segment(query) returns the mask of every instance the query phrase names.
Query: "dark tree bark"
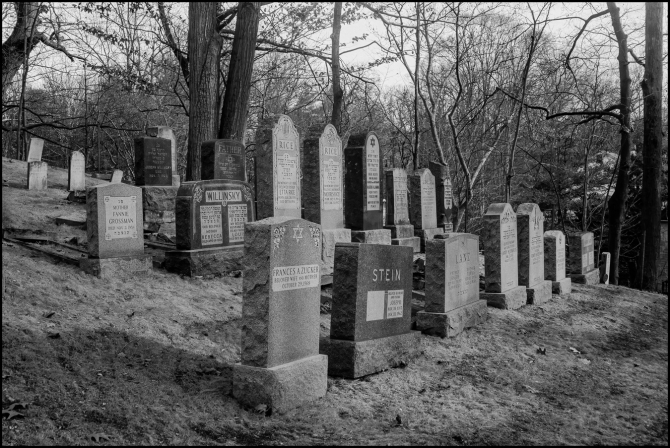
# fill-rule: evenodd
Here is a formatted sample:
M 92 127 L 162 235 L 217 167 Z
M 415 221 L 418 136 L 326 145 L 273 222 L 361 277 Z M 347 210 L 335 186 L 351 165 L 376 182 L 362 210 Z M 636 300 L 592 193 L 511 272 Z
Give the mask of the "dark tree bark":
M 645 73 L 641 84 L 644 96 L 644 131 L 642 205 L 643 227 L 645 235 L 644 260 L 642 268 L 642 289 L 649 290 L 655 290 L 657 285 L 660 239 L 661 203 L 660 196 L 661 180 L 662 115 L 663 56 L 662 52 L 663 46 L 662 22 L 663 18 L 663 3 L 657 2 L 646 2 L 645 7 Z
M 340 72 L 340 57 L 339 53 L 341 25 L 342 2 L 335 2 L 333 24 L 333 32 L 331 36 L 332 46 L 332 65 L 333 99 L 333 107 L 331 119 L 331 123 L 336 129 L 339 135 L 341 132 L 341 119 L 343 96 L 343 91 L 341 87 Z
M 234 139 L 243 142 L 246 123 L 253 67 L 259 24 L 261 2 L 240 2 L 237 15 L 237 19 L 224 99 L 222 109 L 218 138 Z
M 626 210 L 626 202 L 628 195 L 631 150 L 630 119 L 631 91 L 631 79 L 628 66 L 628 57 L 627 36 L 623 30 L 620 18 L 619 9 L 614 2 L 607 2 L 618 45 L 618 54 L 620 89 L 620 105 L 621 119 L 619 166 L 616 185 L 613 194 L 608 203 L 609 207 L 609 248 L 611 253 L 610 284 L 618 285 L 619 277 L 619 263 L 622 226 Z
M 420 139 L 419 118 L 418 114 L 419 108 L 419 84 L 420 76 L 419 78 L 420 62 L 420 13 L 419 8 L 420 2 L 415 2 L 416 16 L 416 27 L 415 31 L 416 39 L 415 64 L 414 89 L 414 141 L 413 164 L 413 169 L 416 170 L 419 168 L 419 151 Z
M 189 21 L 188 42 L 189 64 L 189 128 L 188 151 L 186 173 L 186 181 L 201 180 L 201 143 L 216 138 L 217 124 L 217 110 L 218 72 L 222 40 L 217 31 L 217 2 L 189 2 Z

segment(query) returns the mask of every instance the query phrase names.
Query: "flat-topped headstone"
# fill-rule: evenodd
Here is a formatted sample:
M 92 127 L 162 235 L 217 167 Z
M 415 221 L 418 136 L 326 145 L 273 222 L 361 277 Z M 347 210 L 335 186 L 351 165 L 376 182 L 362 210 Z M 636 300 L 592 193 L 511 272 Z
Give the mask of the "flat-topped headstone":
M 594 269 L 594 237 L 592 232 L 575 233 L 568 234 L 567 239 L 569 246 L 567 266 L 568 272 L 572 274 L 586 274 Z
M 363 231 L 381 229 L 383 225 L 382 218 L 382 156 L 378 137 L 373 131 L 366 134 L 353 135 L 349 138 L 345 153 L 345 212 L 345 222 L 347 227 L 353 230 Z
M 170 140 L 171 152 L 171 167 L 173 175 L 178 173 L 177 155 L 176 138 L 173 131 L 170 127 L 166 126 L 152 126 L 147 128 L 147 134 L 151 137 L 163 138 Z
M 517 225 L 519 264 L 518 274 L 519 278 L 519 284 L 527 287 L 527 303 L 538 305 L 551 299 L 552 286 L 550 281 L 545 280 L 544 259 L 544 216 L 538 205 L 534 203 L 523 203 L 517 209 Z
M 405 170 L 401 168 L 395 168 L 386 171 L 387 209 L 387 225 L 401 225 L 410 224 L 409 215 L 408 195 L 407 174 Z
M 432 174 L 429 169 L 424 168 L 416 171 L 414 175 L 410 176 L 410 220 L 416 229 L 430 229 L 437 228 L 437 215 L 435 185 L 435 178 Z
M 110 180 L 110 183 L 121 183 L 123 179 L 123 171 L 118 169 L 113 171 L 112 176 Z
M 47 162 L 37 161 L 28 162 L 27 173 L 27 188 L 30 190 L 43 190 L 47 189 L 48 166 Z
M 565 246 L 566 240 L 563 232 L 556 230 L 544 231 L 544 257 L 545 279 L 552 281 L 552 292 L 561 295 L 571 292 L 571 279 L 566 277 L 566 250 Z
M 74 151 L 71 155 L 69 162 L 68 177 L 68 191 L 85 191 L 86 188 L 85 183 L 85 159 L 84 154 L 78 151 Z
M 230 139 L 217 139 L 203 142 L 201 146 L 201 180 L 208 180 L 217 179 L 224 180 L 233 180 L 246 182 L 246 162 L 245 147 L 241 142 Z
M 44 144 L 44 140 L 39 138 L 31 137 L 30 139 L 28 157 L 26 162 L 31 162 L 42 161 L 42 156 Z
M 448 167 L 435 162 L 429 162 L 429 168 L 431 172 L 435 177 L 436 203 L 437 225 L 442 228 L 447 232 L 453 232 L 452 216 L 453 206 L 453 196 L 451 179 Z
M 171 144 L 170 140 L 163 138 L 145 137 L 136 137 L 134 141 L 135 155 L 135 186 L 172 186 L 172 165 Z

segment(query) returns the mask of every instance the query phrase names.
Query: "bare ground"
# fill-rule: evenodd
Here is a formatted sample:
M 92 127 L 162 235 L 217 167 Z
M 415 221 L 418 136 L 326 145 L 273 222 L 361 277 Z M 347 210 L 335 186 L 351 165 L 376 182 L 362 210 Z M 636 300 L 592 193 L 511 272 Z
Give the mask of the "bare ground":
M 3 241 L 3 266 L 7 288 L 2 303 L 2 367 L 3 411 L 18 403 L 13 409 L 24 415 L 2 420 L 2 445 L 51 444 L 202 444 L 223 445 L 278 444 L 440 444 L 444 445 L 577 444 L 668 444 L 668 297 L 615 286 L 575 286 L 573 293 L 540 306 L 505 311 L 489 308 L 489 321 L 450 340 L 422 336 L 422 354 L 414 363 L 354 381 L 330 378 L 327 397 L 282 415 L 267 416 L 240 407 L 229 395 L 230 364 L 239 361 L 241 278 L 227 277 L 209 280 L 183 278 L 155 269 L 147 278 L 100 280 L 43 254 Z M 53 224 L 53 217 L 84 210 L 84 205 L 66 203 L 66 171 L 50 168 L 48 193 L 25 191 L 25 163 L 3 159 L 3 212 L 6 227 L 53 233 L 57 238 L 85 237 L 85 231 Z M 322 334 L 328 334 L 330 315 L 322 314 Z M 537 352 L 546 347 L 546 356 Z

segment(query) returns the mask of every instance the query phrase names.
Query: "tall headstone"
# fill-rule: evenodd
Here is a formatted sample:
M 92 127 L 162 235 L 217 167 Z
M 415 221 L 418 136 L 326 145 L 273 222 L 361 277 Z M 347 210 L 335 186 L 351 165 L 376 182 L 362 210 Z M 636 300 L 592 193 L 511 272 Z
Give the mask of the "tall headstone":
M 352 230 L 352 241 L 357 242 L 375 244 L 391 244 L 391 231 L 383 229 L 382 192 L 382 154 L 378 137 L 373 131 L 366 134 L 353 135 L 349 138 L 345 152 L 344 214 L 346 226 Z
M 151 137 L 156 137 L 170 140 L 171 153 L 172 186 L 179 186 L 180 182 L 180 178 L 178 172 L 178 163 L 177 140 L 171 128 L 167 126 L 153 126 L 147 128 L 147 134 Z
M 442 337 L 453 337 L 470 327 L 485 322 L 487 315 L 487 304 L 485 300 L 480 300 L 479 283 L 479 238 L 475 235 L 464 233 L 452 233 L 442 235 L 426 242 L 425 283 L 425 309 L 417 314 L 417 328 L 425 333 Z
M 386 206 L 387 208 L 385 228 L 391 230 L 391 245 L 403 245 L 412 247 L 415 253 L 420 251 L 420 239 L 414 236 L 414 226 L 410 223 L 409 216 L 408 191 L 407 175 L 405 170 L 401 168 L 394 168 L 385 172 L 386 178 Z
M 525 203 L 518 206 L 517 211 L 517 224 L 519 265 L 518 274 L 519 284 L 526 287 L 527 299 L 527 304 L 537 305 L 550 301 L 552 294 L 552 281 L 545 280 L 544 257 L 544 216 L 538 205 L 534 203 Z
M 87 189 L 87 234 L 89 257 L 80 261 L 80 266 L 84 271 L 102 278 L 123 277 L 130 274 L 145 273 L 152 269 L 152 256 L 144 254 L 143 221 L 141 198 L 142 191 L 140 188 L 120 183 L 107 183 L 94 186 Z
M 233 367 L 233 396 L 245 405 L 253 407 L 263 404 L 278 412 L 283 413 L 297 406 L 325 395 L 327 388 L 327 357 L 319 354 L 320 313 L 320 292 L 321 226 L 305 220 L 286 217 L 273 217 L 245 225 L 244 263 L 246 267 L 243 284 L 241 364 Z
M 436 236 L 444 233 L 444 228 L 437 225 L 437 211 L 436 182 L 435 178 L 429 169 L 424 168 L 416 171 L 414 175 L 410 176 L 410 199 L 409 203 L 410 207 L 410 220 L 414 226 L 415 236 L 420 238 L 421 251 L 425 251 L 425 241 L 432 239 Z
M 431 172 L 435 177 L 436 204 L 437 210 L 437 226 L 443 228 L 445 232 L 453 232 L 452 214 L 453 210 L 453 193 L 450 175 L 448 167 L 434 162 L 429 162 L 429 168 Z
M 566 277 L 566 261 L 565 238 L 563 232 L 556 230 L 553 230 L 544 232 L 544 255 L 545 279 L 552 281 L 552 292 L 559 295 L 566 294 L 571 292 L 571 279 Z
M 42 161 L 42 156 L 44 144 L 44 140 L 39 138 L 31 137 L 30 139 L 28 156 L 27 161 L 28 163 L 33 162 L 38 162 Z
M 568 247 L 567 269 L 573 283 L 579 283 L 593 285 L 600 283 L 600 277 L 599 268 L 595 266 L 594 253 L 594 237 L 592 232 L 580 232 L 567 235 Z
M 75 192 L 84 191 L 86 190 L 85 181 L 85 156 L 79 151 L 74 151 L 71 155 L 69 162 L 68 177 L 68 191 Z
M 320 224 L 322 228 L 322 262 L 321 269 L 322 275 L 332 275 L 334 262 L 334 251 L 336 242 L 351 242 L 351 230 L 344 228 L 343 154 L 341 141 L 334 126 L 328 123 L 322 133 L 319 125 L 311 129 L 308 136 L 304 141 L 303 174 L 303 203 L 305 219 Z
M 45 162 L 39 161 L 27 162 L 27 188 L 30 190 L 46 190 L 47 186 L 48 164 Z
M 218 179 L 223 180 L 234 180 L 244 182 L 247 180 L 245 146 L 237 140 L 227 139 L 205 141 L 201 146 L 201 180 L 208 180 Z
M 354 378 L 374 373 L 409 361 L 417 355 L 420 332 L 411 331 L 412 262 L 414 253 L 410 247 L 369 244 L 338 243 L 336 247 L 330 337 L 320 339 L 320 352 L 329 356 L 328 371 L 330 375 Z
M 525 287 L 518 285 L 518 258 L 517 217 L 509 203 L 495 203 L 490 205 L 484 217 L 480 240 L 484 250 L 485 264 L 485 292 L 480 295 L 482 299 L 486 299 L 489 306 L 506 309 L 516 309 L 526 304 L 527 299 Z
M 176 250 L 165 252 L 165 269 L 170 272 L 191 276 L 218 275 L 231 271 L 242 270 L 241 261 L 244 242 L 244 227 L 246 223 L 254 221 L 254 200 L 251 186 L 243 182 L 231 180 L 204 180 L 182 183 L 177 194 L 175 210 L 176 218 Z
M 609 284 L 610 264 L 611 258 L 611 254 L 608 252 L 602 252 L 600 259 L 600 267 L 599 265 L 600 273 L 600 279 L 601 283 L 605 284 Z
M 291 119 L 285 115 L 280 115 L 278 120 L 271 132 L 266 129 L 261 140 L 256 161 L 257 165 L 257 213 L 259 219 L 284 216 L 295 218 L 301 218 L 301 184 L 299 135 Z

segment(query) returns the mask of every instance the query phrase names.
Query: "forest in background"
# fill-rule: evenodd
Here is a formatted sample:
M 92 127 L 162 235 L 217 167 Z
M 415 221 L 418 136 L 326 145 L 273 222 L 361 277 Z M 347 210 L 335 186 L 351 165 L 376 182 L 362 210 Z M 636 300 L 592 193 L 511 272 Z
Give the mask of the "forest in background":
M 25 160 L 29 137 L 45 139 L 44 160 L 53 166 L 67 167 L 68 154 L 77 149 L 86 155 L 87 171 L 124 170 L 127 180 L 133 181 L 133 139 L 153 125 L 171 126 L 177 137 L 181 180 L 197 179 L 194 153 L 200 142 L 226 133 L 226 95 L 238 90 L 249 99 L 236 138 L 242 138 L 247 148 L 249 177 L 253 182 L 255 141 L 262 125 L 282 113 L 291 116 L 303 139 L 311 127 L 334 122 L 345 142 L 350 135 L 373 130 L 380 136 L 386 168 L 403 167 L 410 173 L 437 160 L 450 168 L 458 212 L 455 229 L 478 234 L 482 216 L 491 202 L 538 203 L 546 216 L 545 229 L 594 231 L 597 252 L 610 251 L 612 199 L 618 187 L 623 203 L 616 284 L 641 286 L 645 223 L 643 181 L 645 98 L 643 80 L 649 64 L 645 46 L 644 4 L 523 4 L 398 2 L 392 3 L 204 3 L 199 6 L 143 2 L 74 4 L 28 2 L 3 4 L 2 156 Z M 667 211 L 667 76 L 658 85 L 661 97 L 660 208 Z M 389 86 L 382 82 L 379 70 L 390 63 L 402 68 L 405 82 Z M 235 54 L 253 67 L 247 88 L 230 63 Z M 257 27 L 250 52 L 234 51 L 235 42 L 244 42 L 237 29 L 251 30 Z M 660 67 L 667 74 L 667 20 L 663 20 Z M 622 48 L 628 77 L 628 104 L 622 104 Z M 340 26 L 353 25 L 358 32 L 341 40 Z M 23 48 L 22 59 L 13 61 L 9 51 Z M 194 84 L 203 94 L 194 108 Z M 207 124 L 195 134 L 194 122 Z M 364 57 L 374 48 L 375 58 Z M 243 19 L 252 25 L 237 27 Z

